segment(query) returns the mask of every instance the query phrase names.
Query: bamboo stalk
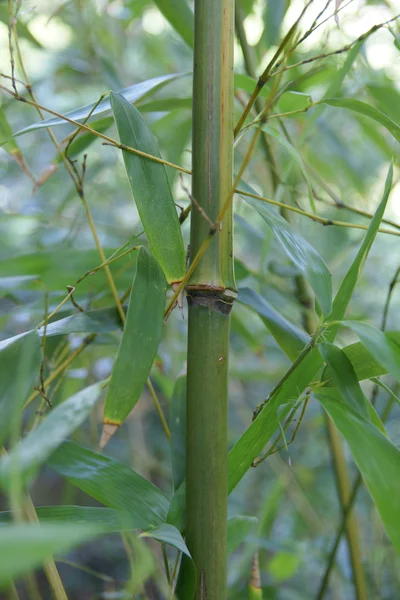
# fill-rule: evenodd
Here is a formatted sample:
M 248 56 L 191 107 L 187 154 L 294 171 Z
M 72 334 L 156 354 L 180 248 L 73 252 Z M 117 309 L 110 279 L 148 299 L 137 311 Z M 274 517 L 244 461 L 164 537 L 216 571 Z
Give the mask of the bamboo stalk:
M 193 95 L 193 164 L 192 195 L 204 212 L 191 210 L 191 258 L 195 257 L 210 233 L 209 219 L 214 223 L 223 215 L 222 220 L 189 280 L 187 287 L 189 310 L 187 373 L 187 528 L 187 542 L 197 569 L 196 600 L 223 600 L 227 598 L 226 568 L 227 507 L 228 486 L 227 475 L 227 381 L 229 350 L 230 312 L 236 295 L 233 269 L 232 246 L 232 216 L 231 203 L 227 204 L 232 192 L 233 156 L 233 44 L 234 0 L 195 0 L 194 90 Z

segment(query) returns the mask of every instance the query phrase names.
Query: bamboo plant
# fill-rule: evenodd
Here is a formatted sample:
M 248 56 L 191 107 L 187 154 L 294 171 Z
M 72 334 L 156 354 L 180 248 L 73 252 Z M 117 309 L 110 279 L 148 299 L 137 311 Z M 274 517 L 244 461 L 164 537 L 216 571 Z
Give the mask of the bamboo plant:
M 400 373 L 400 332 L 386 328 L 400 269 L 388 281 L 380 329 L 371 313 L 361 320 L 353 307 L 370 307 L 354 295 L 368 268 L 371 247 L 390 264 L 382 238 L 395 245 L 400 226 L 387 209 L 395 176 L 400 127 L 392 99 L 400 97 L 388 78 L 364 86 L 362 95 L 349 94 L 344 84 L 354 69 L 367 70 L 360 57 L 365 43 L 377 30 L 385 30 L 398 43 L 397 17 L 390 15 L 342 46 L 304 55 L 303 47 L 326 22 L 340 22 L 348 4 L 315 6 L 312 0 L 286 13 L 289 2 L 267 2 L 265 9 L 247 0 L 195 0 L 193 6 L 184 0 L 127 3 L 133 22 L 148 30 L 141 42 L 152 54 L 155 28 L 168 22 L 181 54 L 176 61 L 190 61 L 194 79 L 186 73 L 162 74 L 123 88 L 117 70 L 92 41 L 114 40 L 109 49 L 117 63 L 130 32 L 115 2 L 100 16 L 95 4 L 77 2 L 73 12 L 62 17 L 113 85 L 97 101 L 63 114 L 37 95 L 24 60 L 24 42 L 43 52 L 18 2 L 10 0 L 0 16 L 8 28 L 9 71 L 0 85 L 6 99 L 0 109 L 1 140 L 19 185 L 32 185 L 36 203 L 68 188 L 68 197 L 58 201 L 54 223 L 74 203 L 84 216 L 86 246 L 81 247 L 80 222 L 74 221 L 61 245 L 46 251 L 47 238 L 36 219 L 39 243 L 28 242 L 28 251 L 0 258 L 0 284 L 7 291 L 4 302 L 20 304 L 31 317 L 29 327 L 11 313 L 0 349 L 0 487 L 7 502 L 0 514 L 0 590 L 12 598 L 40 598 L 45 586 L 33 571 L 41 566 L 53 599 L 74 598 L 74 586 L 53 558 L 83 542 L 100 551 L 99 537 L 117 532 L 124 581 L 64 558 L 69 568 L 81 568 L 103 583 L 99 598 L 114 592 L 122 597 L 191 600 L 261 599 L 293 577 L 291 592 L 301 598 L 326 598 L 331 583 L 343 583 L 334 568 L 341 537 L 346 531 L 351 570 L 345 584 L 357 600 L 368 599 L 367 562 L 376 586 L 384 587 L 374 571 L 374 546 L 360 543 L 371 533 L 353 511 L 358 492 L 364 484 L 394 550 L 400 553 L 400 453 L 386 422 L 395 403 Z M 327 160 L 315 132 L 325 125 L 330 149 L 340 146 L 340 138 L 321 117 L 339 114 L 354 130 L 359 126 L 376 156 L 385 155 L 373 177 L 379 191 L 370 210 L 340 196 L 356 179 L 356 144 L 338 176 L 339 161 Z M 315 494 L 340 513 L 336 531 L 316 500 L 309 500 L 294 476 L 298 447 L 307 447 L 319 461 L 319 424 L 315 422 L 316 404 L 326 417 L 330 444 L 323 475 L 333 461 L 332 495 Z M 108 194 L 106 178 L 96 188 L 91 161 L 95 141 L 108 156 L 117 185 Z M 39 153 L 19 136 L 45 129 L 55 158 L 38 173 Z M 42 501 L 49 474 L 68 483 L 61 505 Z M 299 514 L 314 533 L 302 568 L 295 552 L 300 545 Z M 29 109 L 38 113 L 39 121 L 11 128 L 8 118 Z M 262 11 L 263 32 L 257 46 L 249 45 L 250 22 Z M 110 234 L 121 195 L 124 199 L 123 234 Z M 228 409 L 237 380 L 243 387 L 239 404 L 231 401 L 236 425 L 229 430 Z M 286 546 L 274 538 L 275 523 L 291 530 Z M 142 440 L 157 453 L 157 459 L 141 464 Z M 236 337 L 244 346 L 245 373 L 235 361 Z M 265 359 L 259 383 L 247 371 L 252 363 Z M 92 191 L 108 200 L 103 224 Z M 95 360 L 106 356 L 114 361 L 111 369 L 92 368 Z M 337 232 L 326 247 L 317 231 Z M 265 464 L 275 465 L 276 481 L 268 480 Z M 356 192 L 367 194 L 365 169 Z M 233 216 L 236 210 L 238 245 L 233 244 Z M 71 127 L 65 139 L 59 140 L 60 125 Z M 287 519 L 286 498 L 293 502 L 292 519 Z M 353 461 L 343 452 L 340 437 L 347 443 Z M 127 234 L 133 212 L 137 229 Z M 5 228 L 5 248 L 14 243 Z M 190 151 L 183 133 L 191 128 Z M 87 503 L 79 490 L 102 505 Z M 349 464 L 359 472 L 352 482 Z M 381 411 L 380 394 L 388 397 Z M 113 36 L 106 28 L 112 18 Z

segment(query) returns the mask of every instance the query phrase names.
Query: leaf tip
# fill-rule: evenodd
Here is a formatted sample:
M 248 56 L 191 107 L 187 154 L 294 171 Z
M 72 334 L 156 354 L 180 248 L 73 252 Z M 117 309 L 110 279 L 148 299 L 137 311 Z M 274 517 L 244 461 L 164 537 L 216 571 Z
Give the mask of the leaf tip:
M 102 451 L 111 438 L 118 429 L 120 425 L 113 423 L 104 423 L 98 449 L 100 451 Z

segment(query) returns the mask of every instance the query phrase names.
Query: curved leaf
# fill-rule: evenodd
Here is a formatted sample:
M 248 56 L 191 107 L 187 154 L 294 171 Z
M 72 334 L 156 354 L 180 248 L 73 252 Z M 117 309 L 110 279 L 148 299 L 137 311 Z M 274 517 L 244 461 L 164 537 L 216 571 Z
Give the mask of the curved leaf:
M 95 528 L 80 525 L 62 524 L 57 523 L 35 524 L 16 524 L 1 526 L 0 531 L 0 587 L 7 587 L 13 579 L 27 573 L 34 568 L 42 564 L 55 553 L 63 552 L 94 536 L 99 531 Z
M 87 449 L 72 442 L 64 442 L 55 453 L 48 462 L 49 466 L 80 489 L 103 504 L 124 513 L 131 519 L 132 529 L 150 529 L 165 522 L 170 503 L 160 490 L 127 466 L 113 459 Z
M 384 113 L 372 106 L 356 99 L 346 98 L 327 98 L 320 101 L 320 103 L 329 105 L 335 107 L 344 108 L 364 115 L 372 119 L 385 127 L 394 138 L 400 143 L 400 126 Z
M 377 362 L 383 367 L 398 381 L 400 381 L 400 346 L 395 343 L 390 337 L 383 332 L 368 324 L 363 322 L 346 320 L 341 322 L 341 324 L 352 329 L 358 336 L 367 349 Z
M 35 430 L 29 434 L 6 456 L 0 460 L 0 482 L 3 487 L 7 486 L 13 469 L 27 476 L 31 475 L 69 435 L 75 431 L 88 416 L 91 410 L 100 397 L 102 387 L 101 383 L 97 383 L 80 391 L 64 402 L 49 413 Z
M 176 209 L 164 165 L 144 158 L 129 152 L 123 151 L 123 156 L 130 184 L 142 223 L 146 233 L 153 254 L 163 270 L 167 280 L 171 284 L 181 280 L 185 272 L 185 253 L 181 230 Z M 157 145 L 152 135 L 138 110 L 127 101 L 121 95 L 111 92 L 111 104 L 121 143 L 155 156 L 160 156 Z
M 291 360 L 295 360 L 303 348 L 310 340 L 309 335 L 302 331 L 281 315 L 262 297 L 254 290 L 248 287 L 244 287 L 239 289 L 238 301 L 248 306 L 258 313 L 260 317 L 279 345 Z
M 0 344 L 0 446 L 2 446 L 10 432 L 16 424 L 27 397 L 32 390 L 39 373 L 41 361 L 41 344 L 37 331 L 32 331 L 1 342 Z
M 146 96 L 151 92 L 161 87 L 167 83 L 182 76 L 184 74 L 172 74 L 157 77 L 135 84 L 123 89 L 119 92 L 128 102 L 134 103 Z M 15 133 L 13 137 L 44 128 L 68 124 L 65 119 L 57 117 L 53 117 L 48 119 L 35 123 Z M 80 122 L 86 119 L 97 102 L 92 103 L 65 113 L 65 116 L 72 120 Z M 91 114 L 88 120 L 90 121 L 95 117 L 104 117 L 112 114 L 110 99 L 108 95 L 98 104 Z
M 104 412 L 104 422 L 119 426 L 128 415 L 138 401 L 150 372 L 155 355 L 161 338 L 164 315 L 166 287 L 165 277 L 154 258 L 143 246 L 139 251 L 136 267 L 136 272 L 132 286 L 125 325 L 112 373 L 107 395 Z
M 269 207 L 266 203 L 247 196 L 242 196 L 245 201 L 257 210 L 272 231 L 277 241 L 293 263 L 297 266 L 299 270 L 309 282 L 314 292 L 324 314 L 329 314 L 331 310 L 332 296 L 332 291 L 331 276 L 327 266 L 316 250 L 284 219 Z M 247 191 L 254 193 L 251 187 L 241 182 L 240 187 Z
M 155 4 L 174 29 L 192 49 L 194 46 L 194 15 L 186 0 L 154 0 Z
M 317 393 L 317 397 L 347 442 L 380 515 L 385 528 L 396 549 L 400 554 L 400 521 L 398 517 L 400 509 L 400 450 L 395 447 L 389 439 L 370 422 L 354 411 L 346 404 L 338 402 L 329 395 L 328 391 Z

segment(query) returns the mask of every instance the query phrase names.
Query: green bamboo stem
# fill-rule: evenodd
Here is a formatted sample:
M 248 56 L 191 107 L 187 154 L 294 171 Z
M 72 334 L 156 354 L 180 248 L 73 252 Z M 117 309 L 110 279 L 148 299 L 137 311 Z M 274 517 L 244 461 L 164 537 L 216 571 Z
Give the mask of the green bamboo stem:
M 191 212 L 191 230 L 190 251 L 192 261 L 211 232 L 210 219 L 214 224 L 223 215 L 222 223 L 214 232 L 211 240 L 190 278 L 187 287 L 189 311 L 187 371 L 187 522 L 186 529 L 188 546 L 197 569 L 196 600 L 223 600 L 227 599 L 226 565 L 227 511 L 228 484 L 227 475 L 227 387 L 230 323 L 230 311 L 236 294 L 232 258 L 232 208 L 226 204 L 232 193 L 233 155 L 233 38 L 234 0 L 195 0 L 194 90 L 193 95 L 193 162 L 192 195 L 204 213 L 194 208 Z

